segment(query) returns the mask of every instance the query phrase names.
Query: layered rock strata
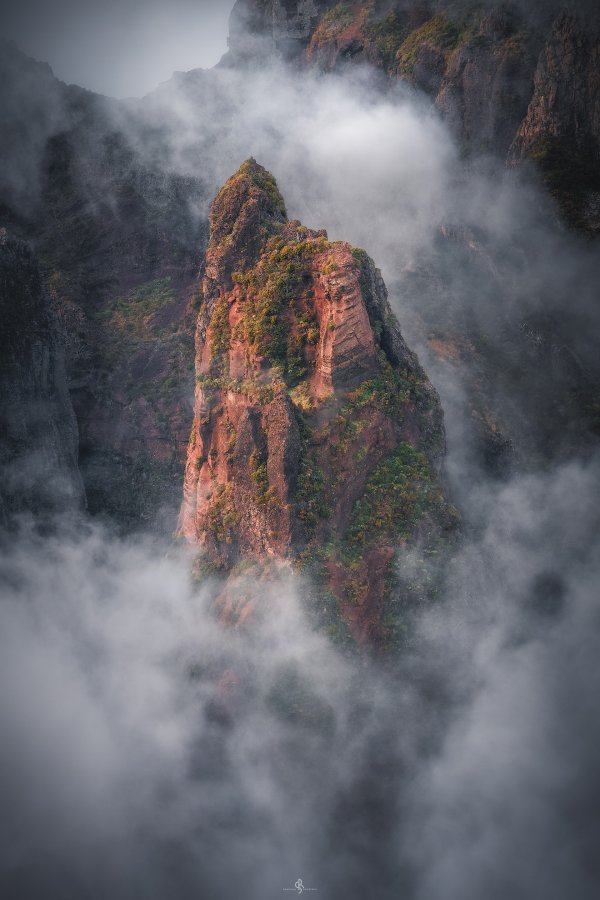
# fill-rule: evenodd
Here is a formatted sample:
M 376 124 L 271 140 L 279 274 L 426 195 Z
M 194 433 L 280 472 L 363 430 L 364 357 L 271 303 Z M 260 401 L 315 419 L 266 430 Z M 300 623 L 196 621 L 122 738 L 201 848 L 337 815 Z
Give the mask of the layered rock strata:
M 227 574 L 250 562 L 260 567 L 274 560 L 309 569 L 320 585 L 319 597 L 328 597 L 356 640 L 383 644 L 392 639 L 397 618 L 393 614 L 391 595 L 409 600 L 419 589 L 414 585 L 394 593 L 394 585 L 402 576 L 401 547 L 419 548 L 419 553 L 433 552 L 455 529 L 455 516 L 444 496 L 438 475 L 445 448 L 440 401 L 414 355 L 405 344 L 389 305 L 382 277 L 366 253 L 288 219 L 282 197 L 271 174 L 249 159 L 218 193 L 210 210 L 211 235 L 202 278 L 202 296 L 196 335 L 196 388 L 194 417 L 187 458 L 181 528 L 187 538 L 202 549 L 202 559 Z M 228 598 L 228 618 L 247 615 L 247 597 L 237 603 Z

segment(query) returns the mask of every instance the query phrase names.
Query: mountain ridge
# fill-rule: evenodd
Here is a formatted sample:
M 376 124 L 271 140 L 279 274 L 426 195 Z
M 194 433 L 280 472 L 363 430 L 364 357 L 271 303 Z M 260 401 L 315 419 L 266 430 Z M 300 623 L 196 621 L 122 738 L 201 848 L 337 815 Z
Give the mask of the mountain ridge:
M 600 12 L 590 3 L 559 2 L 535 9 L 509 0 L 488 5 L 448 0 L 389 2 L 332 2 L 300 0 L 291 3 L 238 0 L 231 15 L 230 64 L 250 64 L 268 51 L 293 59 L 299 65 L 330 71 L 358 64 L 382 71 L 391 82 L 400 80 L 426 93 L 468 153 L 493 153 L 511 166 L 532 165 L 538 170 L 568 224 L 596 235 L 600 230 L 598 211 L 600 156 Z

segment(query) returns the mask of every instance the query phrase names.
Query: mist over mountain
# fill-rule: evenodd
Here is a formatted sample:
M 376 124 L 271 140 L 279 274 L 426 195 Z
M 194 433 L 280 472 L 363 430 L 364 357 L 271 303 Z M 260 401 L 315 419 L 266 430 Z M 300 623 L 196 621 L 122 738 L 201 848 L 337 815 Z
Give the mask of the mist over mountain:
M 591 900 L 598 894 L 599 572 L 599 406 L 600 25 L 594 3 L 335 2 L 238 0 L 231 16 L 229 49 L 218 66 L 179 71 L 140 99 L 115 100 L 63 82 L 12 43 L 0 46 L 0 252 L 0 685 L 0 894 L 9 898 L 262 898 L 305 887 L 331 898 Z M 84 5 L 71 26 L 98 20 L 109 33 L 114 9 Z M 151 72 L 151 46 L 140 39 L 140 71 Z

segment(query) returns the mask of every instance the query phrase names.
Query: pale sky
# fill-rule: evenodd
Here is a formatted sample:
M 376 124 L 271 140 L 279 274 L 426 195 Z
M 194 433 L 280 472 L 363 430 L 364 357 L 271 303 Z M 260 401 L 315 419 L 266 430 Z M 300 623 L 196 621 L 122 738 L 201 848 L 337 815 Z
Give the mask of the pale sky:
M 227 49 L 228 17 L 235 0 L 0 0 L 0 35 L 13 39 L 23 51 L 37 59 L 48 62 L 59 79 L 109 95 L 119 97 L 143 95 L 171 76 L 173 71 L 212 67 Z

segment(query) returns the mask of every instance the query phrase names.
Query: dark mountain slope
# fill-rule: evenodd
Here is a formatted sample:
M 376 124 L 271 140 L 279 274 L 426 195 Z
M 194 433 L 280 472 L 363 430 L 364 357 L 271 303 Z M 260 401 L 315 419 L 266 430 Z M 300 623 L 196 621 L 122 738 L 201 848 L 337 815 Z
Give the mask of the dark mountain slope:
M 0 230 L 0 481 L 0 524 L 7 526 L 15 514 L 26 511 L 38 514 L 78 509 L 83 505 L 83 491 L 77 463 L 78 453 L 78 436 L 77 425 L 68 390 L 64 364 L 64 349 L 58 327 L 34 257 L 27 246 L 6 236 L 5 230 Z
M 3 45 L 1 56 L 4 79 L 0 109 L 11 140 L 3 144 L 3 171 L 6 179 L 0 210 L 10 233 L 28 240 L 35 248 L 54 309 L 65 330 L 67 379 L 79 425 L 81 469 L 91 512 L 107 514 L 128 528 L 155 518 L 162 504 L 176 505 L 187 443 L 189 399 L 193 390 L 193 328 L 197 270 L 203 242 L 203 223 L 196 209 L 205 194 L 200 179 L 186 178 L 144 163 L 127 127 L 128 109 L 117 102 L 57 81 L 48 67 L 28 59 L 11 45 Z

